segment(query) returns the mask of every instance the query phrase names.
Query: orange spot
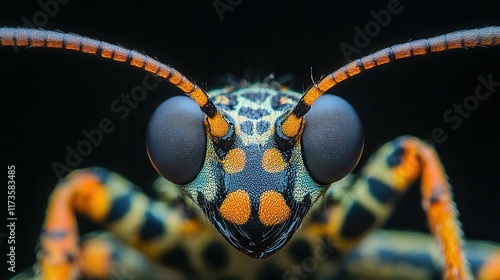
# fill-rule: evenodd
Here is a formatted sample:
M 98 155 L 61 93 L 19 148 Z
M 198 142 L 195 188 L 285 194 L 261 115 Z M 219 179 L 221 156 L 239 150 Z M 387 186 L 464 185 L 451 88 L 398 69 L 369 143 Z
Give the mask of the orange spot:
M 286 165 L 286 163 L 283 158 L 281 152 L 276 148 L 272 148 L 265 151 L 264 152 L 262 158 L 262 166 L 264 170 L 268 172 L 273 173 L 279 172 L 285 169 Z
M 260 201 L 259 212 L 259 218 L 262 223 L 267 226 L 271 226 L 279 224 L 285 221 L 290 215 L 290 209 L 287 204 L 283 196 L 279 193 L 275 191 L 265 191 L 261 196 Z
M 244 151 L 240 148 L 236 148 L 231 150 L 227 153 L 225 158 L 222 162 L 225 172 L 230 173 L 235 173 L 239 172 L 244 168 L 246 160 L 246 155 Z
M 279 101 L 280 105 L 291 103 L 289 98 L 282 96 L 284 97 L 281 97 Z
M 251 209 L 249 193 L 240 189 L 228 194 L 224 201 L 219 209 L 219 211 L 223 218 L 228 221 L 235 224 L 241 225 L 247 222 L 250 216 Z
M 230 103 L 230 99 L 226 96 L 219 95 L 215 97 L 214 102 L 224 105 L 229 105 Z

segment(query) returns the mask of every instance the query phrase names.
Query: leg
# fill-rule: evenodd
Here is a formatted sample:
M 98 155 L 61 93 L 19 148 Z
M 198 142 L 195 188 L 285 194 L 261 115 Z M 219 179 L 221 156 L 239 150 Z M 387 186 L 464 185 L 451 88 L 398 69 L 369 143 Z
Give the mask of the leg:
M 191 215 L 187 216 L 181 207 L 151 201 L 129 182 L 115 174 L 100 168 L 92 168 L 83 170 L 74 171 L 58 184 L 50 199 L 45 222 L 41 237 L 41 248 L 38 256 L 42 279 L 75 279 L 80 273 L 76 260 L 79 253 L 79 239 L 75 213 L 80 213 L 106 228 L 118 239 L 141 252 L 152 260 L 160 260 L 168 250 L 174 248 L 181 237 L 195 232 L 203 226 Z
M 446 179 L 443 168 L 434 149 L 416 138 L 410 137 L 400 137 L 384 146 L 372 157 L 364 168 L 360 177 L 354 184 L 351 190 L 345 193 L 338 202 L 337 188 L 330 188 L 325 197 L 329 206 L 323 225 L 317 228 L 323 234 L 331 237 L 341 251 L 348 251 L 360 242 L 370 231 L 384 223 L 394 208 L 398 200 L 419 176 L 421 177 L 421 186 L 423 205 L 427 215 L 429 226 L 441 249 L 445 264 L 444 274 L 446 279 L 470 279 L 470 273 L 462 252 L 462 233 L 456 217 L 457 211 L 451 198 L 450 187 Z
M 85 279 L 149 279 L 153 280 L 168 279 L 176 280 L 185 279 L 178 272 L 164 268 L 152 262 L 143 255 L 119 241 L 110 234 L 105 232 L 93 233 L 83 236 L 79 256 L 79 265 L 81 273 L 81 277 Z
M 375 230 L 362 241 L 355 249 L 347 253 L 342 260 L 341 270 L 337 279 L 441 279 L 443 270 L 441 263 L 441 254 L 433 239 L 428 235 L 423 233 L 379 230 Z M 500 279 L 500 244 L 475 241 L 468 241 L 464 246 L 464 253 L 470 265 L 474 279 L 483 280 Z

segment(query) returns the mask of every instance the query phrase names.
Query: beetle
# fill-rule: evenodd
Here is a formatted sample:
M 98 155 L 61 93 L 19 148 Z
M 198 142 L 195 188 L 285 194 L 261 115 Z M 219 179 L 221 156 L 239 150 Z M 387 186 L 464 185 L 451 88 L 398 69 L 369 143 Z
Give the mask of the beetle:
M 444 275 L 446 279 L 467 279 L 471 273 L 463 256 L 461 235 L 448 183 L 438 157 L 432 147 L 414 137 L 401 137 L 387 144 L 368 164 L 362 176 L 345 195 L 343 188 L 329 185 L 347 176 L 358 163 L 363 147 L 362 127 L 355 110 L 341 98 L 323 94 L 338 83 L 372 68 L 404 58 L 466 47 L 499 45 L 500 27 L 488 27 L 479 29 L 460 31 L 389 47 L 347 64 L 315 83 L 302 95 L 272 83 L 252 84 L 236 84 L 207 93 L 173 68 L 141 53 L 101 41 L 68 33 L 18 28 L 0 28 L 1 46 L 59 48 L 88 53 L 132 65 L 167 80 L 187 94 L 191 99 L 184 97 L 173 98 L 163 103 L 151 118 L 147 140 L 148 154 L 156 170 L 176 186 L 158 182 L 160 190 L 166 193 L 168 206 L 163 208 L 146 200 L 131 184 L 112 172 L 96 168 L 73 172 L 60 182 L 52 194 L 42 235 L 39 261 L 42 275 L 47 278 L 60 277 L 65 278 L 78 276 L 78 264 L 75 260 L 80 256 L 82 273 L 96 273 L 94 259 L 98 249 L 114 242 L 94 238 L 88 243 L 97 242 L 94 247 L 78 249 L 78 235 L 73 213 L 77 211 L 104 225 L 122 240 L 155 260 L 167 263 L 186 262 L 186 248 L 180 248 L 179 237 L 203 232 L 200 216 L 205 215 L 222 237 L 235 248 L 253 258 L 268 258 L 288 243 L 318 199 L 322 196 L 326 207 L 312 212 L 320 217 L 314 218 L 301 237 L 306 241 L 312 233 L 331 240 L 339 253 L 349 251 L 370 231 L 386 219 L 396 197 L 400 196 L 417 177 L 421 176 L 423 200 L 431 228 L 443 250 L 444 260 Z M 218 248 L 212 257 L 223 258 L 225 250 Z M 494 265 L 483 259 L 488 272 Z M 182 199 L 181 192 L 189 196 L 191 200 Z M 105 251 L 103 257 L 113 255 L 111 251 Z M 211 242 L 204 252 L 211 251 Z

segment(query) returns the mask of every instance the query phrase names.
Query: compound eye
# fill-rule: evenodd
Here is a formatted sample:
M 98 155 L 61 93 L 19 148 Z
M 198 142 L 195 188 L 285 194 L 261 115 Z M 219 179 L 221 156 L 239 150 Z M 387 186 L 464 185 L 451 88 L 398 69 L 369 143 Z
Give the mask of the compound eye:
M 343 99 L 337 96 L 326 94 L 316 100 L 309 111 L 304 117 L 306 121 L 302 138 L 302 152 L 305 165 L 313 179 L 322 184 L 329 184 L 341 179 L 353 170 L 359 161 L 364 144 L 363 131 L 361 123 L 357 114 L 350 104 Z
M 149 158 L 157 172 L 171 182 L 178 184 L 185 184 L 190 182 L 195 179 L 203 166 L 204 162 L 206 146 L 206 134 L 203 123 L 205 116 L 198 105 L 191 98 L 184 96 L 176 96 L 167 100 L 160 105 L 153 114 L 150 120 L 147 133 L 147 148 Z

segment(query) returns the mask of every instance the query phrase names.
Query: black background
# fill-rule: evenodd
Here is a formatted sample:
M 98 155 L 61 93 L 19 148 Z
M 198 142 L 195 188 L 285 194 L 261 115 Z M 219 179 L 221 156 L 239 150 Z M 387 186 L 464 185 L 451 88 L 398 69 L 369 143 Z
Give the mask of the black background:
M 278 77 L 288 74 L 294 75 L 293 88 L 299 92 L 311 85 L 311 77 L 316 80 L 346 63 L 339 45 L 341 41 L 354 46 L 354 27 L 364 28 L 373 18 L 370 12 L 386 9 L 388 1 L 285 1 L 281 3 L 243 0 L 230 11 L 224 12 L 222 22 L 211 1 L 168 2 L 84 1 L 73 0 L 59 6 L 59 10 L 45 22 L 40 15 L 42 8 L 36 1 L 5 1 L 0 6 L 0 26 L 24 26 L 23 17 L 38 27 L 67 31 L 115 43 L 142 51 L 174 67 L 208 90 L 221 85 L 220 78 L 228 74 L 258 82 L 273 72 Z M 181 92 L 167 83 L 148 93 L 146 99 L 122 121 L 110 108 L 110 104 L 142 83 L 145 72 L 122 64 L 74 52 L 34 49 L 16 51 L 10 48 L 2 48 L 0 52 L 0 88 L 3 117 L 2 148 L 6 165 L 16 165 L 16 269 L 21 270 L 35 262 L 35 247 L 49 195 L 58 179 L 50 165 L 55 161 L 65 164 L 66 146 L 74 147 L 85 138 L 81 131 L 95 129 L 102 118 L 110 118 L 116 127 L 77 167 L 102 166 L 122 174 L 151 193 L 147 187 L 156 174 L 147 157 L 144 141 L 145 128 L 152 111 L 163 100 Z M 477 77 L 492 75 L 494 80 L 500 81 L 500 49 L 458 50 L 400 61 L 374 69 L 340 84 L 332 90 L 350 102 L 359 113 L 365 129 L 365 151 L 361 164 L 382 144 L 400 135 L 411 134 L 424 139 L 429 138 L 433 129 L 441 127 L 449 138 L 436 146 L 451 181 L 467 238 L 500 241 L 500 182 L 498 174 L 500 105 L 499 88 L 487 99 L 455 130 L 443 118 L 443 113 L 473 94 L 478 83 Z M 500 24 L 498 1 L 438 1 L 400 0 L 401 10 L 361 51 L 360 56 L 390 45 L 461 29 Z M 409 193 L 386 227 L 426 231 L 425 217 L 420 207 L 418 188 Z M 7 254 L 6 239 L 1 239 L 1 259 Z M 5 187 L 1 197 L 7 196 Z M 0 234 L 8 230 L 2 226 Z

